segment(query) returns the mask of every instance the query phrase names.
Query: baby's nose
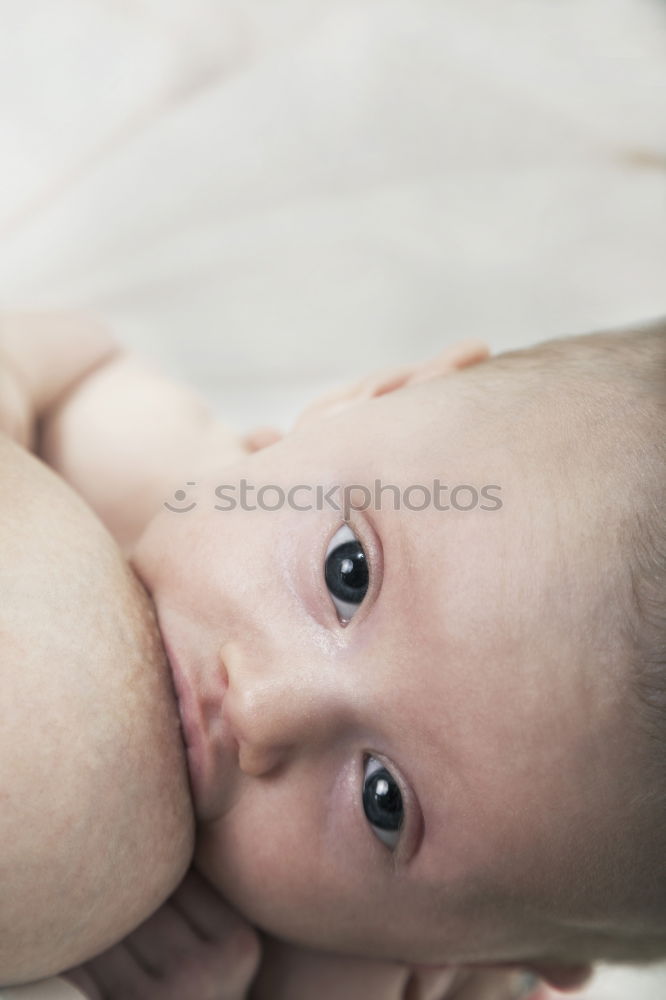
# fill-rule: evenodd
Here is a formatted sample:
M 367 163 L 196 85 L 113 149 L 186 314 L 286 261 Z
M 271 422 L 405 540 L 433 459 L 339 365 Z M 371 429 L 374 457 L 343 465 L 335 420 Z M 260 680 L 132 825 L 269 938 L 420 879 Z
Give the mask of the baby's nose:
M 222 652 L 228 677 L 228 685 L 223 704 L 223 712 L 231 734 L 238 744 L 239 767 L 252 776 L 265 776 L 287 760 L 330 738 L 341 716 L 335 697 L 328 691 L 326 680 L 313 666 L 256 663 L 252 654 L 230 643 Z

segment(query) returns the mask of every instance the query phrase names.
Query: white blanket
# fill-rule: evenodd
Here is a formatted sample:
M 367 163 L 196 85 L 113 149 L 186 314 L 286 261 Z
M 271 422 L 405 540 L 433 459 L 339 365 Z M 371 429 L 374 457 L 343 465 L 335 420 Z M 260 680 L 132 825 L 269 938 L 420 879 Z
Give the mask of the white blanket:
M 314 391 L 383 365 L 426 356 L 461 335 L 487 335 L 494 349 L 666 312 L 666 6 L 658 0 L 335 0 L 57 0 L 0 0 L 0 305 L 71 305 L 89 307 L 109 317 L 124 335 L 216 395 L 225 414 L 245 423 L 290 418 Z

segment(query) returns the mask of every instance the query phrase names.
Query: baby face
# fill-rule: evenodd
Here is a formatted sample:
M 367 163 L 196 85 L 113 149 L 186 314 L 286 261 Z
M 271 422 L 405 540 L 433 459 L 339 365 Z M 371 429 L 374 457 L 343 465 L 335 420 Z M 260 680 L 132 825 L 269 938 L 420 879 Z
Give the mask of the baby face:
M 542 967 L 573 958 L 581 962 L 610 948 L 617 928 L 608 925 L 604 908 L 624 806 L 628 748 L 617 734 L 623 671 L 605 623 L 619 584 L 610 572 L 598 573 L 601 540 L 591 528 L 586 497 L 565 469 L 568 452 L 557 447 L 545 415 L 519 423 L 498 411 L 492 420 L 479 421 L 461 375 L 380 396 L 298 430 L 279 443 L 230 467 L 189 470 L 196 508 L 185 513 L 159 512 L 135 552 L 135 566 L 154 597 L 179 694 L 198 824 L 197 864 L 207 877 L 258 926 L 295 942 L 336 951 L 428 963 L 521 963 Z M 401 510 L 390 495 L 362 510 L 366 497 L 357 491 L 347 512 L 317 503 L 314 486 L 374 486 L 377 479 L 401 489 Z M 426 494 L 408 486 L 432 486 L 435 478 L 449 490 L 421 510 Z M 258 489 L 269 484 L 283 490 L 309 484 L 276 510 L 279 492 Z M 239 505 L 243 477 L 247 509 Z
M 0 607 L 0 747 L 2 802 L 0 813 L 0 984 L 43 977 L 91 957 L 125 934 L 154 910 L 177 884 L 189 862 L 193 844 L 193 823 L 174 692 L 150 603 L 108 533 L 74 493 L 41 463 L 0 435 L 3 482 L 0 500 L 1 581 L 3 598 Z

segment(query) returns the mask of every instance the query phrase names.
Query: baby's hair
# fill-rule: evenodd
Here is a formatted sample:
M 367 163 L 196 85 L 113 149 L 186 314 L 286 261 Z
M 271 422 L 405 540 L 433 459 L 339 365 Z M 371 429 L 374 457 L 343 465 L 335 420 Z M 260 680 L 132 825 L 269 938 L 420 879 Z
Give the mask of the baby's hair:
M 540 405 L 546 410 L 548 402 L 573 411 L 582 421 L 577 425 L 591 468 L 600 471 L 604 485 L 617 483 L 616 519 L 606 527 L 619 543 L 627 601 L 619 624 L 630 665 L 626 687 L 628 718 L 634 716 L 639 758 L 644 772 L 637 784 L 632 807 L 652 863 L 653 898 L 663 920 L 666 897 L 666 606 L 666 319 L 627 328 L 554 339 L 524 350 L 514 350 L 491 358 L 475 368 L 487 392 L 513 374 L 515 391 L 508 394 L 517 419 L 536 419 Z M 594 475 L 585 467 L 580 475 Z

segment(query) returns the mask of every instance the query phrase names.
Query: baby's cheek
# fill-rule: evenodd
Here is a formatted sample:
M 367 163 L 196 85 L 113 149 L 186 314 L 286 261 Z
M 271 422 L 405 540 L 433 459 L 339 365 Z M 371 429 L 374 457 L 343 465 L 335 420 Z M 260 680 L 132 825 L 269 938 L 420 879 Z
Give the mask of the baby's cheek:
M 349 924 L 351 892 L 338 872 L 328 868 L 319 851 L 316 837 L 306 835 L 306 817 L 298 817 L 296 808 L 290 810 L 286 803 L 272 810 L 265 794 L 250 802 L 250 795 L 218 822 L 200 828 L 195 854 L 195 866 L 240 914 L 261 930 L 302 946 L 321 947 Z M 322 911 L 322 900 L 327 902 Z
M 261 809 L 261 815 L 254 815 L 247 802 L 243 802 L 216 822 L 200 827 L 195 852 L 195 865 L 224 897 L 243 914 L 255 923 L 270 925 L 283 922 L 283 911 L 299 901 L 300 865 L 295 864 L 295 858 L 299 858 L 299 852 L 293 850 L 285 833 L 283 824 L 271 821 L 270 810 Z M 304 860 L 302 851 L 299 860 Z

